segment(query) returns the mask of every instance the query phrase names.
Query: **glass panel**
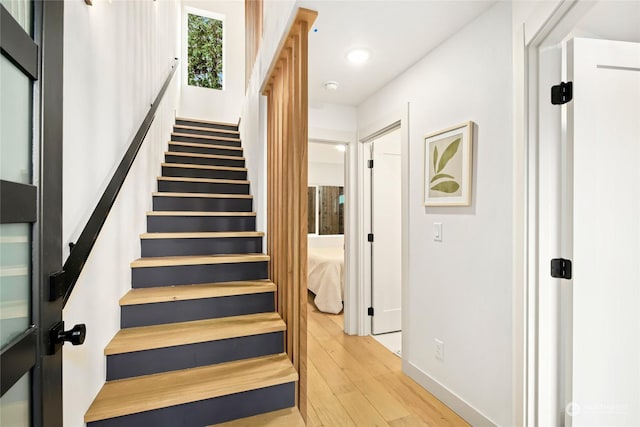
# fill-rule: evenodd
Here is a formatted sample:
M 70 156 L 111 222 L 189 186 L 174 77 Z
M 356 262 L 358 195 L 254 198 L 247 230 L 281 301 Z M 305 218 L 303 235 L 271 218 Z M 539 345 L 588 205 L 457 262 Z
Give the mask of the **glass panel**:
M 0 224 L 0 348 L 27 329 L 29 325 L 30 315 L 29 301 L 30 303 L 31 265 L 30 224 Z
M 28 427 L 30 424 L 30 372 L 27 373 L 6 392 L 0 399 L 0 426 L 23 427 Z
M 316 187 L 312 186 L 308 188 L 308 234 L 316 234 Z
M 331 235 L 344 234 L 344 202 L 343 187 L 333 186 L 321 186 L 319 189 L 319 235 Z
M 31 147 L 32 143 L 31 132 L 32 98 L 31 94 L 32 84 L 29 78 L 24 74 L 7 59 L 0 55 L 0 178 L 4 180 L 22 183 L 31 183 Z
M 0 0 L 0 2 L 8 11 L 13 17 L 23 28 L 29 35 L 32 35 L 32 2 L 23 0 Z

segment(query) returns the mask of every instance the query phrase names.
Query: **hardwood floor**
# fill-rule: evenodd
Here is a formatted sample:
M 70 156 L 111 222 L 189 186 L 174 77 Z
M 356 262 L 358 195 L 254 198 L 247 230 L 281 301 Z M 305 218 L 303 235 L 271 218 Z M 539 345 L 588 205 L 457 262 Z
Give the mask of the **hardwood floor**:
M 310 300 L 308 307 L 308 426 L 318 427 L 355 426 L 369 427 L 378 426 L 403 427 L 438 426 L 470 426 L 466 422 L 445 405 L 401 372 L 401 359 L 393 354 L 371 337 L 348 336 L 343 333 L 343 316 L 326 314 L 318 311 Z

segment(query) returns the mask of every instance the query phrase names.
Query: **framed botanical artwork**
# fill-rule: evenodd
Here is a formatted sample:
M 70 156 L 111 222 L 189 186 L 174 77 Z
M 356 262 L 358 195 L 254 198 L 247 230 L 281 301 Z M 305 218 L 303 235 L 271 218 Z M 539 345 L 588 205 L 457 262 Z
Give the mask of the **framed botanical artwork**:
M 468 206 L 471 202 L 473 122 L 466 123 L 433 133 L 425 136 L 424 167 L 424 206 Z

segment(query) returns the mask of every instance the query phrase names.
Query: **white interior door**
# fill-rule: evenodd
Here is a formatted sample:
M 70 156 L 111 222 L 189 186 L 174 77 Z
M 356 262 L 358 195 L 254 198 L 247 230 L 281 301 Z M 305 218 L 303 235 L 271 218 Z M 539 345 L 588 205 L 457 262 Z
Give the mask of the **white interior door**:
M 401 330 L 401 195 L 401 137 L 400 128 L 377 139 L 373 142 L 372 198 L 372 231 L 374 235 L 374 241 L 372 245 L 372 305 L 374 312 L 372 319 L 372 334 L 379 334 Z
M 640 44 L 587 39 L 575 39 L 567 45 L 567 76 L 573 83 L 574 99 L 567 106 L 567 190 L 569 203 L 566 212 L 568 231 L 566 248 L 573 259 L 572 302 L 567 309 L 570 314 L 567 329 L 572 340 L 566 348 L 569 371 L 567 389 L 566 425 L 581 426 L 640 426 Z

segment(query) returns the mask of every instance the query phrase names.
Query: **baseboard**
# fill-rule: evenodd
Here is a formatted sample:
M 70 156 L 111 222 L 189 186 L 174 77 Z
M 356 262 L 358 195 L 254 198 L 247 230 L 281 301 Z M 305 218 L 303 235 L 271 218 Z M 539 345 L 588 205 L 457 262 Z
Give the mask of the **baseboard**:
M 460 397 L 410 362 L 403 360 L 403 372 L 423 387 L 455 412 L 473 426 L 480 427 L 493 427 L 498 425 L 489 419 L 478 410 L 466 402 Z

